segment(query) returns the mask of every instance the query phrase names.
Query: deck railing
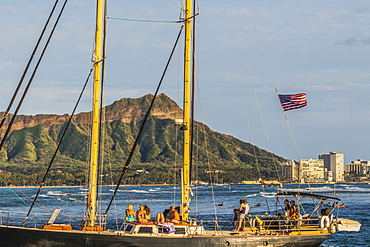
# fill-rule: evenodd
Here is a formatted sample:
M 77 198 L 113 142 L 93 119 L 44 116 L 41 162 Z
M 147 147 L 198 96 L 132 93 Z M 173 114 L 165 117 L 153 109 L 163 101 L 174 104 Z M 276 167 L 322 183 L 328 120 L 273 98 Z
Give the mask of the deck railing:
M 248 215 L 242 222 L 241 232 L 252 233 L 264 232 L 268 231 L 272 234 L 286 234 L 295 231 L 315 231 L 320 230 L 320 218 L 301 218 L 297 221 L 292 220 L 278 216 L 254 216 Z M 200 223 L 206 230 L 225 231 L 230 231 L 237 227 L 238 221 L 234 222 L 229 219 L 219 219 L 216 221 L 212 218 L 202 218 L 197 220 L 198 224 Z M 5 226 L 21 226 L 27 214 L 26 212 L 8 211 L 0 211 L 0 225 Z M 47 225 L 52 214 L 36 213 L 31 213 L 27 219 L 25 227 L 41 228 L 45 225 Z M 78 229 L 81 225 L 81 219 L 77 220 L 74 218 L 68 218 L 61 216 L 56 219 L 55 224 L 66 224 L 71 225 L 74 229 Z M 101 225 L 105 228 L 113 229 L 115 228 L 119 229 L 123 222 L 123 218 L 117 221 L 117 219 L 111 219 Z

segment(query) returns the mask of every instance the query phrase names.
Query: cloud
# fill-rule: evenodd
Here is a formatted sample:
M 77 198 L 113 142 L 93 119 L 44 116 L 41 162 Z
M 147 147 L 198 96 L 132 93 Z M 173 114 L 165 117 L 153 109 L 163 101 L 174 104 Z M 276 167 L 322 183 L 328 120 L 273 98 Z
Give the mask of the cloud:
M 337 143 L 344 143 L 341 151 L 346 152 L 345 147 L 352 140 L 345 140 L 337 133 L 357 133 L 357 128 L 351 128 L 351 122 L 361 118 L 357 123 L 367 124 L 370 120 L 370 112 L 367 101 L 370 90 L 368 61 L 369 57 L 370 1 L 336 0 L 318 1 L 289 0 L 283 1 L 249 1 L 248 5 L 253 15 L 259 38 L 255 33 L 243 1 L 223 1 L 223 7 L 218 1 L 206 0 L 201 3 L 200 25 L 196 29 L 200 34 L 199 47 L 200 63 L 199 80 L 205 107 L 205 122 L 219 131 L 239 137 L 246 127 L 243 120 L 238 129 L 234 127 L 244 116 L 241 98 L 245 97 L 249 109 L 253 106 L 254 96 L 251 90 L 245 62 L 242 56 L 246 57 L 262 108 L 267 123 L 272 125 L 278 122 L 280 110 L 269 74 L 270 70 L 280 92 L 307 92 L 310 104 L 306 108 L 288 113 L 295 131 L 306 135 L 331 136 L 333 137 L 307 141 L 304 152 L 309 154 L 316 141 L 328 147 Z M 93 40 L 95 4 L 90 1 L 76 0 L 68 5 L 37 74 L 33 86 L 22 110 L 23 114 L 48 113 L 62 114 L 72 109 L 91 65 L 91 55 Z M 123 97 L 138 97 L 154 91 L 178 32 L 178 26 L 174 24 L 143 23 L 108 20 L 107 89 L 107 105 Z M 2 39 L 0 43 L 0 72 L 2 76 L 0 83 L 0 106 L 4 106 L 16 85 L 49 13 L 53 3 L 49 1 L 23 0 L 0 1 L 0 15 Z M 121 18 L 176 20 L 180 12 L 179 1 L 158 0 L 128 1 L 111 0 L 108 6 L 108 16 Z M 175 70 L 181 67 L 181 45 L 169 68 L 163 91 L 174 99 L 182 93 L 175 91 L 183 75 Z M 363 131 L 359 146 L 366 147 L 370 132 Z M 81 103 L 80 109 L 87 111 L 91 103 L 86 97 Z M 292 156 L 291 147 L 285 147 L 279 152 L 285 157 Z M 261 53 L 258 37 L 264 48 L 265 54 Z M 238 27 L 238 36 L 233 23 L 234 16 Z M 263 133 L 259 125 L 253 131 Z M 265 64 L 264 55 L 266 56 L 269 68 Z M 276 132 L 280 133 L 281 127 L 276 127 Z M 220 122 L 220 115 L 227 120 Z M 242 90 L 237 86 L 240 79 Z M 329 150 L 319 150 L 323 154 Z M 317 154 L 311 153 L 311 158 Z
M 370 45 L 370 36 L 360 35 L 355 35 L 351 37 L 350 37 L 345 40 L 339 43 L 343 45 L 356 46 L 366 46 Z

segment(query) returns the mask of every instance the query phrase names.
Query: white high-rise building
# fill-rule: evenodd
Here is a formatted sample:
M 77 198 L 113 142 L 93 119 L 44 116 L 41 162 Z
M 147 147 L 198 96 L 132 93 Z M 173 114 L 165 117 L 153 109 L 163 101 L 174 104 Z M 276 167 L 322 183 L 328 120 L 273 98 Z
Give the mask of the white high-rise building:
M 325 180 L 325 174 L 324 161 L 321 159 L 301 159 L 300 162 L 300 182 L 305 183 L 317 183 L 324 182 Z
M 327 170 L 332 172 L 333 174 L 333 178 L 334 182 L 337 182 L 344 181 L 344 154 L 342 153 L 338 153 L 330 151 L 329 154 L 325 154 L 319 155 L 319 159 L 323 159 L 324 161 L 324 166 Z

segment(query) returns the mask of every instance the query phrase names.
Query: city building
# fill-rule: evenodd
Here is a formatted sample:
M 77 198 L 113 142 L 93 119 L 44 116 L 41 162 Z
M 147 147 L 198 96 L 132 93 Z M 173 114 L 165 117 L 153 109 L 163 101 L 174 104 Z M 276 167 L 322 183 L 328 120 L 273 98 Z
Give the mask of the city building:
M 328 182 L 332 182 L 334 181 L 333 176 L 333 172 L 331 171 L 329 171 L 325 168 L 324 167 L 325 171 L 325 181 Z
M 284 162 L 280 164 L 279 168 L 280 180 L 286 182 L 293 182 L 298 181 L 298 175 L 299 167 L 296 163 L 296 162 L 292 160 L 288 160 L 287 162 Z
M 323 154 L 319 155 L 319 159 L 325 160 L 324 161 L 324 167 L 328 170 L 326 171 L 331 171 L 333 175 L 333 181 L 336 182 L 344 181 L 344 154 L 342 153 L 338 153 L 330 151 L 329 154 Z
M 305 183 L 320 183 L 325 182 L 325 172 L 327 171 L 324 167 L 324 160 L 322 159 L 303 159 L 301 160 L 300 161 L 300 182 Z
M 366 161 L 359 159 L 356 161 L 351 161 L 351 163 L 350 164 L 346 164 L 346 171 L 348 174 L 355 175 L 366 175 L 370 174 L 370 161 Z

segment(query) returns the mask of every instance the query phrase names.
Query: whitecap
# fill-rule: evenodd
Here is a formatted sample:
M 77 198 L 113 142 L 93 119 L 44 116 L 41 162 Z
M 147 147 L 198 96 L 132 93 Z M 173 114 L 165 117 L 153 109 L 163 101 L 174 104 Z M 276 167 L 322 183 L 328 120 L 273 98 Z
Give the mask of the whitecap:
M 362 188 L 354 186 L 352 187 L 338 188 L 336 191 L 352 192 L 370 192 L 370 189 L 368 188 Z
M 274 192 L 260 192 L 260 194 L 262 197 L 271 198 L 275 197 L 276 193 Z
M 244 197 L 252 197 L 257 196 L 256 192 L 255 194 L 247 195 Z
M 288 191 L 295 192 L 306 192 L 306 189 L 301 189 L 297 188 L 293 189 L 289 189 L 283 188 L 285 189 L 281 189 L 278 191 L 284 192 Z
M 62 196 L 66 196 L 66 194 L 58 191 L 49 191 L 48 190 L 47 195 L 55 196 L 54 195 Z
M 307 191 L 312 191 L 316 192 L 323 191 L 333 191 L 333 188 L 332 188 L 328 186 L 324 186 L 322 187 L 316 187 L 306 188 Z
M 148 193 L 148 191 L 142 190 L 132 190 L 129 192 L 142 193 Z

